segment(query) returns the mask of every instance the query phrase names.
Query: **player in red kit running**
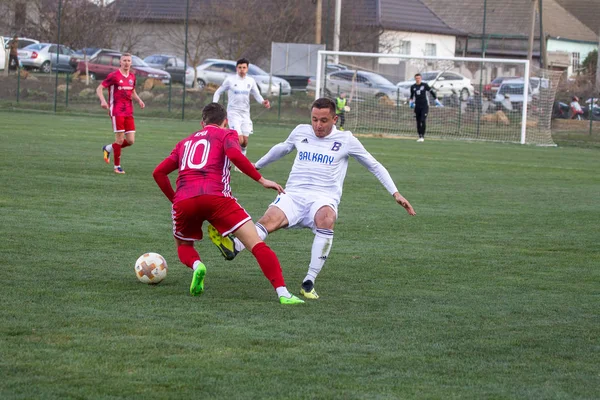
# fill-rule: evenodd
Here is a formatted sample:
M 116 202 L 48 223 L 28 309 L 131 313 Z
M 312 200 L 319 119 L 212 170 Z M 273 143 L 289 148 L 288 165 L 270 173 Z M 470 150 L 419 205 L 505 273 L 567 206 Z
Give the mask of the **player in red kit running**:
M 126 147 L 133 145 L 135 140 L 135 125 L 133 115 L 133 108 L 132 99 L 136 100 L 142 109 L 145 108 L 144 102 L 140 99 L 135 90 L 136 82 L 136 76 L 130 71 L 132 62 L 131 54 L 125 53 L 120 56 L 120 68 L 109 74 L 105 80 L 97 87 L 96 92 L 100 100 L 102 108 L 109 110 L 115 136 L 115 142 L 109 145 L 103 146 L 103 155 L 106 163 L 110 163 L 110 154 L 114 151 L 114 172 L 120 174 L 126 173 L 120 166 L 121 150 Z M 109 92 L 109 103 L 106 102 L 103 92 L 103 88 L 107 88 Z
M 202 129 L 178 143 L 170 155 L 157 166 L 153 174 L 155 180 L 162 191 L 172 203 L 173 232 L 180 261 L 194 271 L 190 289 L 191 296 L 203 294 L 206 269 L 194 247 L 194 241 L 203 239 L 202 226 L 204 221 L 209 221 L 223 236 L 233 232 L 252 252 L 264 274 L 275 289 L 281 304 L 300 304 L 304 301 L 289 293 L 285 284 L 280 264 L 276 255 L 259 237 L 251 218 L 232 195 L 230 185 L 230 161 L 244 173 L 265 187 L 284 193 L 283 188 L 275 182 L 265 179 L 242 153 L 236 131 L 223 128 L 227 125 L 226 110 L 219 103 L 209 103 L 202 111 Z M 168 174 L 176 170 L 179 171 L 176 184 L 176 191 L 173 190 Z

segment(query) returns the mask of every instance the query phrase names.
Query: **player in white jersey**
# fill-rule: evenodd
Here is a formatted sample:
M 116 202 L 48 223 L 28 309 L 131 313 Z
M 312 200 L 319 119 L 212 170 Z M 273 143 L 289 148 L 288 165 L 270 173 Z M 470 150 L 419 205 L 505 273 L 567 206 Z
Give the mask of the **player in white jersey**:
M 314 288 L 315 279 L 321 270 L 331 250 L 338 205 L 340 201 L 349 158 L 352 157 L 374 174 L 394 198 L 396 202 L 405 208 L 409 215 L 416 215 L 412 206 L 398 191 L 389 173 L 363 146 L 349 131 L 340 131 L 335 126 L 337 119 L 334 102 L 326 98 L 321 98 L 313 102 L 311 110 L 312 125 L 303 124 L 296 127 L 285 141 L 274 146 L 255 164 L 257 169 L 264 167 L 290 153 L 294 148 L 298 151 L 285 188 L 285 193 L 279 195 L 256 224 L 257 231 L 263 241 L 269 233 L 285 227 L 299 227 L 310 228 L 315 235 L 308 272 L 302 284 L 301 295 L 315 300 L 319 297 Z M 209 236 L 227 259 L 233 259 L 244 247 L 238 239 L 232 236 L 222 237 L 213 227 L 209 226 Z
M 269 100 L 262 97 L 254 79 L 247 75 L 248 71 L 249 63 L 248 59 L 242 58 L 236 62 L 236 68 L 237 74 L 226 78 L 222 85 L 215 92 L 213 98 L 213 102 L 218 103 L 221 94 L 227 91 L 228 97 L 227 115 L 229 128 L 237 131 L 239 136 L 239 140 L 244 156 L 246 153 L 249 135 L 253 133 L 253 124 L 250 118 L 250 95 L 251 93 L 258 103 L 262 103 L 265 108 L 269 109 L 270 105 Z

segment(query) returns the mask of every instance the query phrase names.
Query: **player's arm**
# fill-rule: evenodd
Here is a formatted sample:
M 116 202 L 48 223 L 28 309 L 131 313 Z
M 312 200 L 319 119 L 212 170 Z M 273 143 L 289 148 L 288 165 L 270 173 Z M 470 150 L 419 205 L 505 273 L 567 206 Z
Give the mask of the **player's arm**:
M 411 102 L 414 102 L 415 98 L 415 89 L 414 85 L 411 85 L 410 90 L 410 97 L 409 101 Z
M 213 96 L 213 102 L 218 104 L 221 94 L 228 90 L 229 88 L 230 83 L 229 82 L 229 78 L 226 78 L 222 85 L 216 90 Z
M 251 89 L 251 93 L 257 102 L 262 103 L 265 108 L 269 109 L 270 107 L 270 103 L 268 99 L 264 99 L 260 93 L 260 92 L 257 85 L 255 80 L 253 83 Z
M 426 91 L 429 91 L 433 99 L 437 100 L 437 96 L 435 90 L 426 83 L 424 85 Z
M 296 134 L 297 127 L 288 137 L 285 141 L 275 145 L 262 157 L 255 163 L 256 168 L 259 169 L 266 167 L 267 165 L 280 159 L 294 150 L 295 146 L 294 138 Z
M 416 213 L 411 205 L 399 192 L 394 182 L 387 169 L 370 154 L 364 147 L 356 137 L 352 137 L 349 144 L 350 146 L 349 155 L 356 159 L 359 163 L 369 170 L 382 184 L 390 194 L 394 197 L 395 201 L 403 207 L 411 215 L 415 215 Z
M 175 194 L 175 192 L 171 186 L 171 182 L 168 176 L 169 174 L 178 168 L 178 163 L 171 155 L 163 160 L 155 169 L 153 173 L 153 177 L 157 184 L 161 190 L 169 200 L 172 204 Z
M 238 169 L 251 178 L 260 183 L 263 187 L 273 189 L 280 193 L 285 193 L 283 189 L 280 185 L 261 176 L 261 175 L 254 166 L 241 151 L 237 136 L 237 132 L 231 130 L 230 133 L 226 138 L 224 143 L 226 156 L 229 158 Z
M 100 101 L 101 107 L 105 109 L 108 109 L 109 107 L 104 96 L 103 89 L 105 88 L 104 83 L 106 80 L 101 83 L 98 86 L 96 90 L 96 93 Z
M 278 193 L 285 193 L 283 188 L 275 182 L 264 178 L 241 151 L 238 144 L 238 147 L 231 146 L 226 149 L 225 152 L 227 156 L 240 171 L 259 183 L 264 187 L 278 191 Z
M 140 107 L 140 108 L 144 109 L 145 108 L 145 104 L 141 98 L 138 95 L 135 89 L 133 89 L 132 94 L 132 98 L 137 101 Z

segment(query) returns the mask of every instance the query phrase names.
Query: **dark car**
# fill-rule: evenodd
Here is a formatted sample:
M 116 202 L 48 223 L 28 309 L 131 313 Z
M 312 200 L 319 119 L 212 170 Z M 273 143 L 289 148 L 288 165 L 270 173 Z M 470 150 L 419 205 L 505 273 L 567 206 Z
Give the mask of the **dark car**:
M 120 67 L 120 53 L 102 53 L 88 62 L 88 66 L 89 76 L 91 80 L 103 80 L 112 72 L 116 70 Z M 149 67 L 143 60 L 136 56 L 132 56 L 132 64 L 131 68 L 137 77 L 152 78 L 161 80 L 163 83 L 167 84 L 171 81 L 171 77 L 168 72 Z M 77 69 L 81 74 L 85 74 L 85 63 L 79 62 Z
M 495 97 L 496 93 L 499 89 L 503 81 L 513 79 L 518 79 L 521 77 L 515 76 L 502 76 L 496 78 L 489 83 L 485 85 L 484 86 L 483 90 L 484 96 L 489 98 L 491 99 Z
M 102 53 L 119 53 L 119 51 L 111 49 L 100 48 L 94 47 L 87 47 L 89 48 L 84 48 L 76 51 L 72 54 L 69 63 L 73 69 L 73 70 L 77 70 L 77 65 L 80 61 L 84 61 L 86 57 L 90 60 L 96 57 Z
M 157 54 L 146 57 L 144 60 L 150 67 L 166 71 L 171 75 L 173 82 L 184 83 L 187 87 L 191 87 L 193 85 L 194 75 L 194 69 L 188 65 L 187 72 L 184 72 L 185 64 L 184 60 L 174 55 L 169 55 Z

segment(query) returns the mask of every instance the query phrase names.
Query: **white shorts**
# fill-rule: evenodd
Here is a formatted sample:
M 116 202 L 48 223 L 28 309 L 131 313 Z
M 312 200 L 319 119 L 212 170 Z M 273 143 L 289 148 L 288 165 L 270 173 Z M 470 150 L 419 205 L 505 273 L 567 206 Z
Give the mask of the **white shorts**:
M 337 201 L 327 197 L 311 194 L 302 194 L 295 192 L 287 192 L 279 195 L 270 205 L 278 208 L 283 211 L 287 218 L 289 223 L 288 228 L 310 228 L 316 234 L 316 227 L 314 221 L 317 211 L 324 206 L 329 206 L 334 210 L 337 219 Z
M 228 111 L 227 118 L 228 116 L 228 124 L 229 128 L 237 131 L 239 135 L 248 136 L 253 133 L 253 124 L 250 118 L 249 114 L 245 114 L 237 113 L 234 111 Z

